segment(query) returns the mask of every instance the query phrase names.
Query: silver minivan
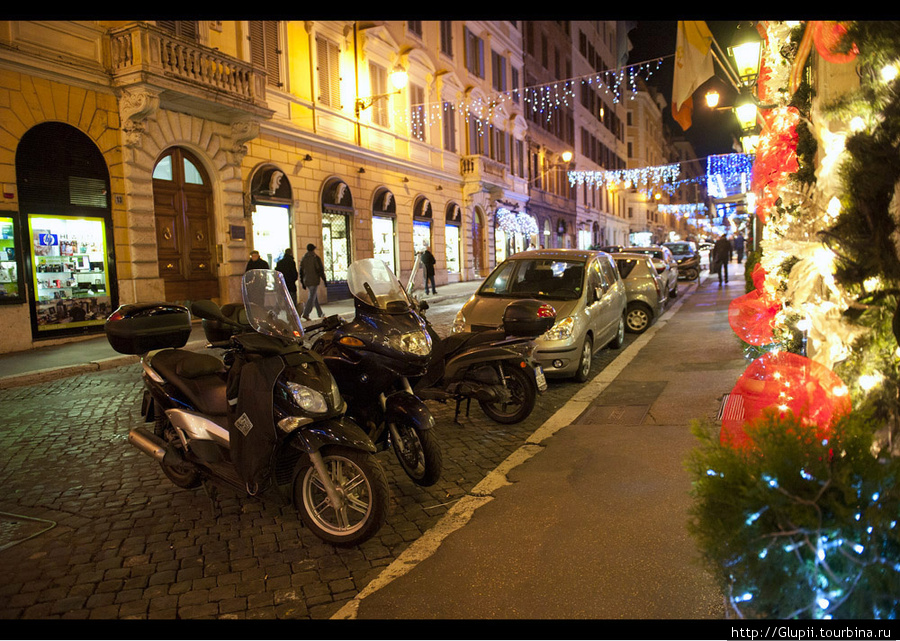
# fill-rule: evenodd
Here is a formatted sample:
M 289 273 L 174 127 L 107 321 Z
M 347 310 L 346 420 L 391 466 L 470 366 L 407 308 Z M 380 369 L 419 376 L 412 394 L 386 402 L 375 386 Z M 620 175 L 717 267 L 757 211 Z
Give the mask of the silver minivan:
M 585 381 L 589 375 L 593 353 L 609 344 L 618 349 L 624 343 L 626 298 L 625 286 L 612 258 L 604 252 L 572 249 L 553 249 L 520 252 L 507 259 L 494 269 L 474 295 L 463 305 L 453 324 L 452 332 L 493 330 L 499 326 L 506 306 L 514 300 L 532 298 L 549 303 L 557 310 L 557 320 L 553 327 L 536 340 L 535 357 L 548 377 L 573 377 L 579 381 Z

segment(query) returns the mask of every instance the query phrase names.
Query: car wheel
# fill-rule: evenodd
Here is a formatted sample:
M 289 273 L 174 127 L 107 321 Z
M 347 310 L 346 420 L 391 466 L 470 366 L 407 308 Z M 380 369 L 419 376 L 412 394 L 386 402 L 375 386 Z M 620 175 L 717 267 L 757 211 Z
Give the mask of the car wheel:
M 593 343 L 590 335 L 586 336 L 583 344 L 579 361 L 578 367 L 573 378 L 578 382 L 587 382 L 590 372 L 593 353 Z
M 629 332 L 637 334 L 643 333 L 650 325 L 652 321 L 652 315 L 649 309 L 644 305 L 640 303 L 634 303 L 629 305 L 626 314 L 626 325 Z
M 673 286 L 670 290 L 669 295 L 670 298 L 674 298 L 677 297 L 678 291 L 678 286 L 677 277 L 676 279 Z

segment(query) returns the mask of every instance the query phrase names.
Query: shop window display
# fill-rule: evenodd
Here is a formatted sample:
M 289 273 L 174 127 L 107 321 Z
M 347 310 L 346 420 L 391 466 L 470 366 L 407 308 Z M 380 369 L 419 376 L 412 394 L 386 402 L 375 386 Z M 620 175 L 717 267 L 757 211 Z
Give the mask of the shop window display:
M 36 294 L 35 307 L 37 329 L 43 331 L 102 324 L 112 311 L 105 233 L 103 219 L 30 215 L 29 219 L 34 285 Z

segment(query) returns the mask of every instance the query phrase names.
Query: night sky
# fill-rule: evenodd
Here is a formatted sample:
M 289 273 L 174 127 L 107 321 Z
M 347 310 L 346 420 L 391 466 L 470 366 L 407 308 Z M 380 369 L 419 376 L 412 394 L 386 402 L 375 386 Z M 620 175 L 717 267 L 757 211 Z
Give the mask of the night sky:
M 708 155 L 734 153 L 733 145 L 739 132 L 734 115 L 729 111 L 715 112 L 706 107 L 703 97 L 709 87 L 714 87 L 720 92 L 720 106 L 730 105 L 736 94 L 718 65 L 714 63 L 717 78 L 710 79 L 694 95 L 693 124 L 686 132 L 671 117 L 671 98 L 677 21 L 638 21 L 636 27 L 628 33 L 633 46 L 629 56 L 628 65 L 653 60 L 660 57 L 664 58 L 662 65 L 647 82 L 661 91 L 669 104 L 663 116 L 670 124 L 675 135 L 682 133 L 693 145 L 699 159 Z M 736 21 L 706 21 L 720 48 L 727 55 L 727 49 L 736 32 Z

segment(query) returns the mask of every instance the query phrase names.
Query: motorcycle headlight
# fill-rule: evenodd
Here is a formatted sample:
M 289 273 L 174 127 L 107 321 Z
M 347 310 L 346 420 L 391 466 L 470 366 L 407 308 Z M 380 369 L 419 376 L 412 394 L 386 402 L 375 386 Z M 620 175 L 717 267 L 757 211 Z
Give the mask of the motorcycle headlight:
M 415 331 L 399 335 L 390 337 L 389 342 L 391 349 L 408 353 L 418 356 L 427 356 L 431 351 L 431 338 L 425 331 Z
M 569 316 L 557 321 L 556 322 L 551 329 L 546 332 L 543 337 L 547 340 L 560 340 L 570 338 L 574 329 L 575 321 L 574 317 Z
M 328 405 L 323 395 L 319 392 L 307 386 L 292 382 L 288 382 L 287 387 L 295 404 L 305 411 L 310 413 L 317 414 L 327 413 L 329 409 Z

